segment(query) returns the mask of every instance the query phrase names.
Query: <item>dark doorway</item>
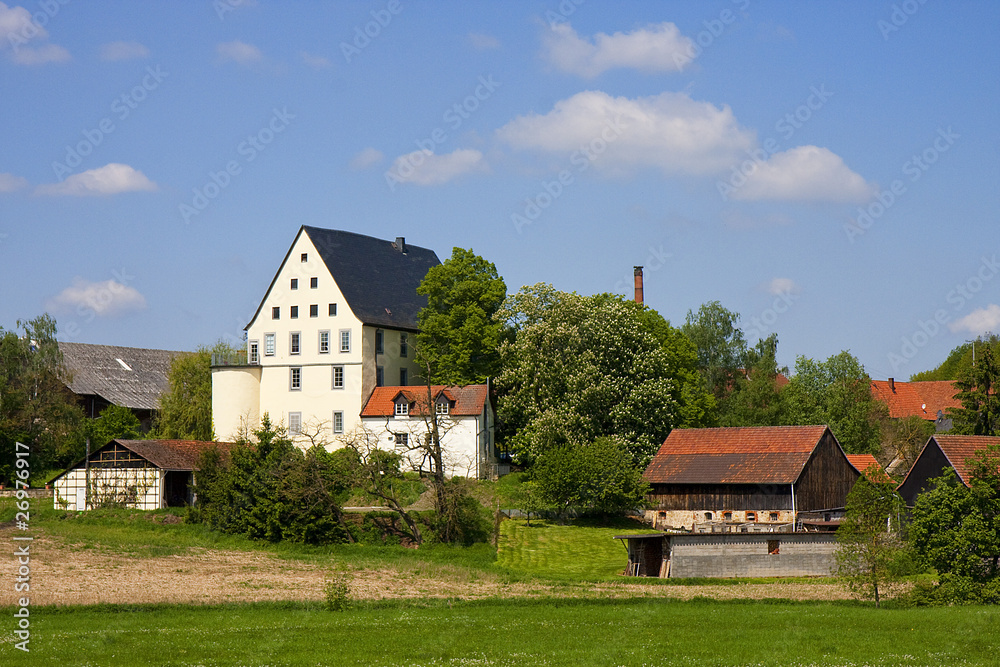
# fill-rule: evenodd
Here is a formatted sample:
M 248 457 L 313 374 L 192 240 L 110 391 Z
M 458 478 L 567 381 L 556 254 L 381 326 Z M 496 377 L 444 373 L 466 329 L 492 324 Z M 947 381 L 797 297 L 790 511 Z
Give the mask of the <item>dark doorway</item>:
M 192 479 L 192 473 L 189 471 L 168 471 L 165 475 L 164 483 L 165 487 L 165 496 L 167 507 L 182 507 L 190 504 L 190 490 Z

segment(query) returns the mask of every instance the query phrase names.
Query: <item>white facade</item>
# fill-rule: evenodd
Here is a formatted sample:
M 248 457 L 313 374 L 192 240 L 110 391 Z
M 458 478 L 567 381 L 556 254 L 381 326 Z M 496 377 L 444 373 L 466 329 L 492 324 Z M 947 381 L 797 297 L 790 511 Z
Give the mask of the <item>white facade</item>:
M 255 317 L 247 327 L 247 357 L 245 365 L 213 366 L 213 429 L 218 440 L 234 440 L 240 432 L 257 428 L 265 412 L 273 423 L 285 426 L 295 444 L 308 447 L 314 440 L 333 445 L 359 423 L 361 409 L 382 375 L 382 384 L 399 384 L 403 368 L 409 382 L 415 382 L 419 372 L 413 361 L 413 331 L 366 325 L 357 317 L 307 232 L 300 231 L 266 294 Z M 381 350 L 377 349 L 377 338 L 381 338 Z
M 165 471 L 150 466 L 130 468 L 92 468 L 89 472 L 90 491 L 88 499 L 87 486 L 88 471 L 82 467 L 68 471 L 56 480 L 53 486 L 53 504 L 55 509 L 81 511 L 106 504 L 121 504 L 133 509 L 152 510 L 168 507 L 164 493 Z

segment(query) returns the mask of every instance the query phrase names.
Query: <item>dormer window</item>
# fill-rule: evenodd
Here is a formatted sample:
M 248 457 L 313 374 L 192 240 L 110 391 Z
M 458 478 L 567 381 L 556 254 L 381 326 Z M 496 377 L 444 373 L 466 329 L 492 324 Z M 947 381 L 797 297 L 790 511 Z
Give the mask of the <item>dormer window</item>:
M 394 414 L 397 416 L 407 416 L 409 413 L 409 404 L 403 399 L 401 399 L 395 403 L 395 409 Z
M 441 415 L 449 415 L 450 406 L 449 402 L 446 400 L 439 400 L 436 404 L 436 414 Z

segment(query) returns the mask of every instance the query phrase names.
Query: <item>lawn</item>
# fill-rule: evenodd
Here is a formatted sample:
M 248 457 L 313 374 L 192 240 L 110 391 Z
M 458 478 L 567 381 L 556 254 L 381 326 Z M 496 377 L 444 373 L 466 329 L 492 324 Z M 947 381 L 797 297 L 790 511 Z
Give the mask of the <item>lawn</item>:
M 23 665 L 383 665 L 547 665 L 552 666 L 637 665 L 996 665 L 995 630 L 1000 622 L 1000 609 L 979 607 L 883 609 L 847 604 L 724 602 L 653 600 L 522 600 L 425 604 L 374 604 L 341 612 L 327 612 L 317 605 L 277 604 L 201 607 L 163 606 L 139 608 L 32 609 L 30 654 L 15 650 L 7 633 L 0 647 L 0 663 Z

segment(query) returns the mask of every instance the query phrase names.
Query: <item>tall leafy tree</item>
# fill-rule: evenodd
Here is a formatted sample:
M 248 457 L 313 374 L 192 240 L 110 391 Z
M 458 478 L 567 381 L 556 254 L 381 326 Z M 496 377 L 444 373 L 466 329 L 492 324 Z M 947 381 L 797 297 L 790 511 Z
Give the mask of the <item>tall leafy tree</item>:
M 746 352 L 746 372 L 734 379 L 732 390 L 719 404 L 719 421 L 722 426 L 769 426 L 790 424 L 794 421 L 788 395 L 779 383 L 779 374 L 787 372 L 787 368 L 779 368 L 776 360 L 777 334 L 771 334 L 768 338 L 760 340 Z
M 64 381 L 68 379 L 56 338 L 56 321 L 46 314 L 27 321 L 17 321 L 17 330 L 9 331 L 0 328 L 0 453 L 0 480 L 9 481 L 14 467 L 15 442 L 19 441 L 29 446 L 32 470 L 41 471 L 51 467 L 65 465 L 83 455 L 84 445 L 83 429 L 84 413 Z
M 698 359 L 698 369 L 702 374 L 709 389 L 717 399 L 721 399 L 731 391 L 736 380 L 746 366 L 747 345 L 742 331 L 738 326 L 739 314 L 724 308 L 719 301 L 711 301 L 701 306 L 696 313 L 688 311 L 685 322 L 681 329 L 697 347 Z
M 211 347 L 201 346 L 194 352 L 179 355 L 172 360 L 169 376 L 169 389 L 160 399 L 160 407 L 153 426 L 153 436 L 166 439 L 188 439 L 208 441 L 213 439 L 211 358 L 213 353 L 225 355 L 235 355 L 239 352 L 226 342 L 221 340 Z
M 427 296 L 428 304 L 418 315 L 417 354 L 422 366 L 430 367 L 430 382 L 437 384 L 456 384 L 461 385 L 482 383 L 497 373 L 501 325 L 493 318 L 506 296 L 506 286 L 494 264 L 468 250 L 456 247 L 445 262 L 430 269 L 417 290 L 418 294 Z
M 957 398 L 961 401 L 962 408 L 948 408 L 949 415 L 953 420 L 953 432 L 959 434 L 992 436 L 1000 434 L 1000 370 L 997 357 L 989 344 L 982 344 L 977 351 L 976 362 L 963 370 L 954 384 L 957 389 Z
M 509 329 L 509 337 L 500 346 L 502 369 L 497 381 L 499 418 L 504 422 L 510 447 L 522 460 L 531 460 L 554 448 L 587 445 L 602 436 L 616 436 L 626 447 L 635 465 L 643 466 L 673 427 L 704 425 L 714 404 L 697 374 L 695 346 L 666 324 L 661 336 L 653 335 L 642 316 L 642 306 L 611 295 L 588 297 L 557 291 L 549 285 L 537 284 L 510 296 L 497 315 Z
M 141 423 L 132 411 L 122 406 L 110 405 L 101 412 L 97 419 L 92 420 L 89 425 L 88 434 L 91 439 L 92 450 L 103 446 L 112 440 L 117 438 L 134 439 L 141 437 Z

